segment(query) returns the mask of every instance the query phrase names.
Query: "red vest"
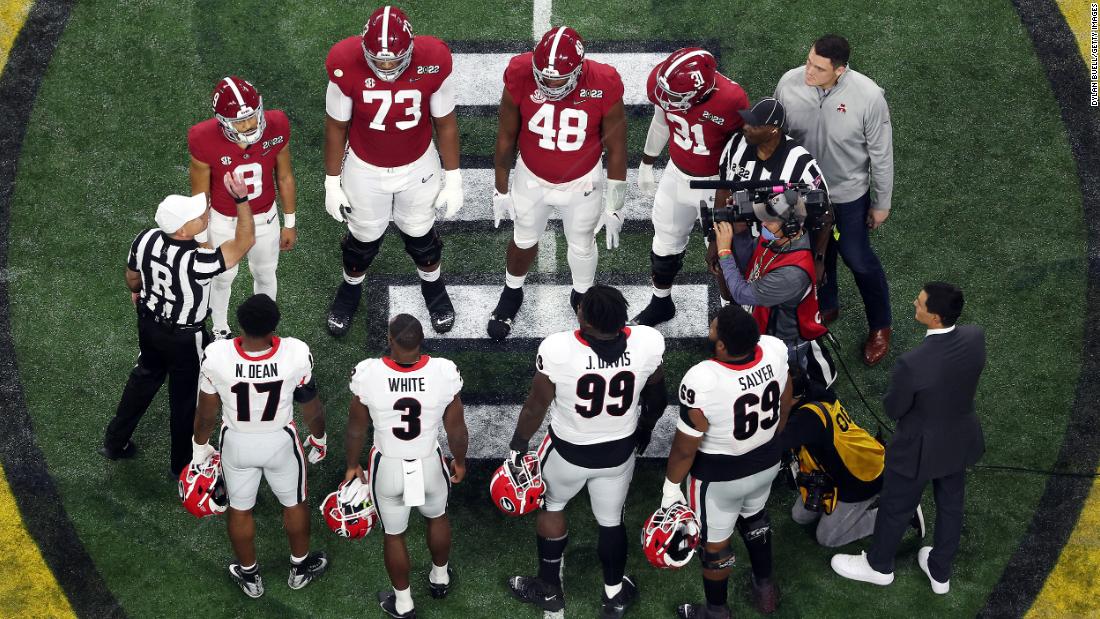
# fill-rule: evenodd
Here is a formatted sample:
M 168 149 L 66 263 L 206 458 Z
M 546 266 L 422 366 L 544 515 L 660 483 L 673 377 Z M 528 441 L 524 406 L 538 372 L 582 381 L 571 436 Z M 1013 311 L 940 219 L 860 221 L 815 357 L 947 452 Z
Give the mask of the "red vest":
M 765 259 L 765 249 L 767 242 L 760 238 L 750 262 L 749 272 L 751 273 L 760 267 L 759 278 L 764 277 L 767 273 L 782 267 L 794 266 L 803 270 L 810 277 L 810 289 L 801 299 L 796 309 L 799 334 L 803 340 L 811 341 L 823 336 L 828 332 L 821 319 L 819 311 L 816 283 L 816 272 L 812 253 L 810 249 L 800 249 L 776 254 L 768 251 Z M 754 306 L 752 313 L 762 334 L 769 333 L 772 307 Z

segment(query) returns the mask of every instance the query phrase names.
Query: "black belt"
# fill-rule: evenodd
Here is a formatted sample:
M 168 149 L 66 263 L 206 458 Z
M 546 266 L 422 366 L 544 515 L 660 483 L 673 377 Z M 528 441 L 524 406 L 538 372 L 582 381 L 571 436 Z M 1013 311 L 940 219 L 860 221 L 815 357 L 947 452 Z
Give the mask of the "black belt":
M 194 333 L 202 330 L 204 326 L 203 323 L 193 324 L 182 324 L 170 322 L 159 316 L 148 311 L 138 310 L 139 320 L 147 321 L 155 325 L 159 328 L 176 333 Z

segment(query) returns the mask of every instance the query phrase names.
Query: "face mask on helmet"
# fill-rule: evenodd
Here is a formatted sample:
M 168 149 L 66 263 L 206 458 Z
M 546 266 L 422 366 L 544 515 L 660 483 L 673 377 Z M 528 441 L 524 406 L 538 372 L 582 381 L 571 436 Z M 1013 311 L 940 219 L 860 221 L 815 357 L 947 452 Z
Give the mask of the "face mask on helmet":
M 220 454 L 216 453 L 202 465 L 188 465 L 181 472 L 178 485 L 179 495 L 185 509 L 193 515 L 200 518 L 224 513 L 228 506 L 228 499 L 225 487 L 220 461 Z
M 212 100 L 212 108 L 226 138 L 235 143 L 249 145 L 256 143 L 261 139 L 266 125 L 262 97 L 250 83 L 242 79 L 231 76 L 220 81 L 214 92 Z
M 399 9 L 389 6 L 385 6 L 376 10 L 367 21 L 361 39 L 361 44 L 366 62 L 380 79 L 387 82 L 393 82 L 406 70 L 411 63 L 413 52 L 413 33 L 406 15 Z
M 690 108 L 698 91 L 691 91 L 682 93 L 674 92 L 663 77 L 658 77 L 656 81 L 656 85 L 654 94 L 660 105 L 664 111 L 684 111 Z
M 537 88 L 543 97 L 551 101 L 561 100 L 574 90 L 578 83 L 581 75 L 584 57 L 584 45 L 578 34 L 569 27 L 558 27 L 547 32 L 536 46 L 532 58 L 532 69 Z
M 337 490 L 329 494 L 322 503 L 320 510 L 329 528 L 339 536 L 351 539 L 358 539 L 367 535 L 377 524 L 378 516 L 369 496 L 369 488 L 356 478 L 348 482 L 341 483 Z
M 666 509 L 659 509 L 643 524 L 642 537 L 643 551 L 648 561 L 656 567 L 664 569 L 676 569 L 684 566 L 690 561 L 701 541 L 701 528 L 695 513 L 681 502 Z
M 387 82 L 393 82 L 406 70 L 411 63 L 412 57 L 412 43 L 410 42 L 408 50 L 399 56 L 385 50 L 378 55 L 373 55 L 364 45 L 364 53 L 367 63 L 380 79 Z
M 672 54 L 662 67 L 655 81 L 654 96 L 665 111 L 684 111 L 700 101 L 714 89 L 716 64 L 712 55 L 704 49 L 681 49 Z
M 543 494 L 545 490 L 541 476 L 541 467 L 536 455 L 530 452 L 521 457 L 521 467 L 507 461 L 497 469 L 490 481 L 490 493 L 495 505 L 504 513 L 511 516 L 519 516 L 536 510 L 543 505 Z

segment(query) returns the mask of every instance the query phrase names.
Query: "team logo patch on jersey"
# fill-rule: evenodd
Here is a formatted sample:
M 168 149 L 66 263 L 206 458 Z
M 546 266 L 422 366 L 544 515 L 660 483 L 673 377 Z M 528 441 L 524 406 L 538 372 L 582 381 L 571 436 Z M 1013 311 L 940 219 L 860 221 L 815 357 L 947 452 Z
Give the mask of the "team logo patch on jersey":
M 837 107 L 837 111 L 841 113 L 846 113 L 846 107 L 844 103 L 842 103 Z
M 231 165 L 232 161 L 231 157 L 227 156 L 223 156 L 220 160 L 221 164 L 226 166 Z
M 285 138 L 284 136 L 278 136 L 270 140 L 264 141 L 262 144 L 262 149 L 266 150 L 271 147 L 278 145 L 284 142 Z
M 541 90 L 537 89 L 530 95 L 530 98 L 534 103 L 539 104 L 545 103 L 546 99 Z
M 376 83 L 374 79 L 372 78 L 367 78 L 364 83 L 366 88 L 374 88 L 374 87 Z

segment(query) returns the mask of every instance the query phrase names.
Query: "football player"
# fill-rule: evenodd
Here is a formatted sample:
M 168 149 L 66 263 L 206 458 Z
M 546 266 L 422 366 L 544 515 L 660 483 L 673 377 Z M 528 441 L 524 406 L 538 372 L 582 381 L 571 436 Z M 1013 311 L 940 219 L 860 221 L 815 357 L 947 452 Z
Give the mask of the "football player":
M 585 58 L 583 39 L 570 27 L 556 27 L 545 33 L 533 51 L 512 57 L 505 72 L 495 156 L 494 226 L 506 215 L 514 219 L 513 236 L 508 248 L 504 288 L 486 326 L 491 339 L 500 340 L 506 338 L 522 302 L 525 277 L 537 254 L 537 245 L 553 209 L 560 214 L 568 246 L 567 257 L 573 284 L 570 301 L 574 309 L 583 293 L 594 284 L 598 253 L 594 234 L 605 224 L 607 249 L 618 247 L 626 185 L 626 125 L 621 78 L 614 68 Z M 509 173 L 517 146 L 520 154 L 515 159 L 515 175 L 509 193 Z M 607 149 L 606 180 L 601 169 L 601 154 Z
M 713 190 L 690 189 L 690 180 L 713 180 L 718 178 L 722 148 L 744 123 L 737 111 L 749 108 L 748 96 L 740 85 L 717 71 L 715 59 L 711 53 L 699 48 L 684 48 L 674 52 L 650 72 L 646 91 L 654 109 L 638 174 L 639 188 L 644 194 L 655 195 L 651 217 L 654 228 L 650 259 L 653 295 L 648 306 L 633 319 L 633 323 L 653 326 L 671 319 L 676 313 L 671 294 L 672 284 L 682 265 L 691 230 L 699 215 L 700 201 L 713 205 Z M 669 149 L 669 161 L 658 185 L 654 182 L 653 164 L 667 142 Z
M 627 303 L 618 289 L 596 284 L 581 297 L 577 317 L 580 329 L 552 334 L 540 344 L 531 391 L 522 409 L 510 445 L 512 462 L 518 462 L 527 451 L 529 442 L 550 409 L 549 431 L 537 450 L 545 492 L 545 510 L 537 513 L 538 576 L 513 576 L 508 583 L 516 597 L 552 613 L 565 609 L 561 576 L 562 558 L 569 537 L 563 510 L 569 501 L 586 486 L 599 528 L 597 552 L 603 567 L 604 584 L 601 617 L 621 617 L 638 596 L 634 580 L 624 575 L 627 555 L 627 533 L 622 521 L 624 503 L 634 469 L 635 455 L 646 451 L 653 429 L 667 405 L 662 360 L 665 345 L 662 334 L 647 326 L 627 327 Z
M 678 502 L 686 503 L 702 519 L 703 551 L 703 578 L 706 604 L 682 604 L 678 609 L 679 618 L 728 619 L 727 580 L 734 562 L 730 541 L 735 525 L 747 548 L 752 568 L 750 581 L 755 607 L 762 613 L 773 613 L 778 603 L 778 590 L 773 582 L 770 523 L 765 505 L 780 464 L 780 443 L 778 436 L 792 404 L 785 343 L 773 337 L 759 334 L 754 318 L 738 305 L 724 306 L 710 325 L 709 337 L 715 356 L 692 367 L 684 377 L 679 390 L 681 412 L 669 458 L 661 505 L 664 509 Z M 688 499 L 685 499 L 679 483 L 688 478 Z
M 350 386 L 352 393 L 346 439 L 347 481 L 357 477 L 369 484 L 371 496 L 384 528 L 384 561 L 393 589 L 377 593 L 382 610 L 397 619 L 416 618 L 410 587 L 410 563 L 405 538 L 411 508 L 415 506 L 427 520 L 427 541 L 433 563 L 426 582 L 432 598 L 445 598 L 453 582 L 454 572 L 449 565 L 451 526 L 445 510 L 451 483 L 459 483 L 464 478 L 468 436 L 460 393 L 463 381 L 454 362 L 422 354 L 420 349 L 424 336 L 420 322 L 406 313 L 393 317 L 388 328 L 389 356 L 361 361 L 354 370 Z M 370 451 L 366 474 L 359 462 L 368 426 L 374 425 L 374 445 Z M 437 438 L 442 424 L 453 459 L 447 464 L 440 449 Z
M 201 368 L 200 389 L 193 441 L 193 464 L 202 464 L 215 452 L 209 442 L 220 408 L 223 420 L 219 441 L 223 474 L 229 499 L 228 530 L 236 561 L 229 564 L 229 575 L 249 597 L 259 598 L 264 590 L 257 562 L 254 541 L 255 525 L 252 513 L 262 475 L 283 507 L 283 520 L 291 551 L 288 587 L 299 590 L 324 573 L 329 563 L 325 552 L 310 552 L 309 512 L 306 500 L 306 461 L 315 464 L 325 458 L 327 447 L 324 416 L 312 375 L 313 360 L 308 346 L 298 339 L 274 335 L 280 316 L 276 303 L 267 296 L 259 293 L 246 300 L 237 310 L 237 319 L 243 335 L 234 339 L 213 342 L 206 348 Z M 308 458 L 302 449 L 293 417 L 293 401 L 299 404 L 310 433 Z
M 326 211 L 339 222 L 347 222 L 348 231 L 342 241 L 343 279 L 328 312 L 327 323 L 331 334 L 341 336 L 347 332 L 359 304 L 366 271 L 378 253 L 391 216 L 403 239 L 405 249 L 415 264 L 434 331 L 443 333 L 453 328 L 455 313 L 439 270 L 443 244 L 435 227 L 436 209 L 446 203 L 446 218 L 454 217 L 463 204 L 451 53 L 446 43 L 432 36 L 415 36 L 406 14 L 396 7 L 384 6 L 372 12 L 361 36 L 348 37 L 332 46 L 326 61 L 329 82 L 326 98 L 326 119 L 324 155 Z
M 228 76 L 218 82 L 212 96 L 213 117 L 191 127 L 188 133 L 188 145 L 191 156 L 189 170 L 192 195 L 207 193 L 211 209 L 208 240 L 214 248 L 233 238 L 237 211 L 233 197 L 219 182 L 211 186 L 210 178 L 221 178 L 229 171 L 245 180 L 255 223 L 256 242 L 247 255 L 256 294 L 265 294 L 274 300 L 277 293 L 276 271 L 280 252 L 292 250 L 296 242 L 296 186 L 291 163 L 289 122 L 286 114 L 279 110 L 264 110 L 262 97 L 251 83 L 236 76 Z M 214 278 L 209 292 L 214 340 L 231 338 L 227 317 L 232 284 L 239 270 L 235 266 Z M 283 225 L 280 231 L 276 201 L 276 188 L 283 210 Z

